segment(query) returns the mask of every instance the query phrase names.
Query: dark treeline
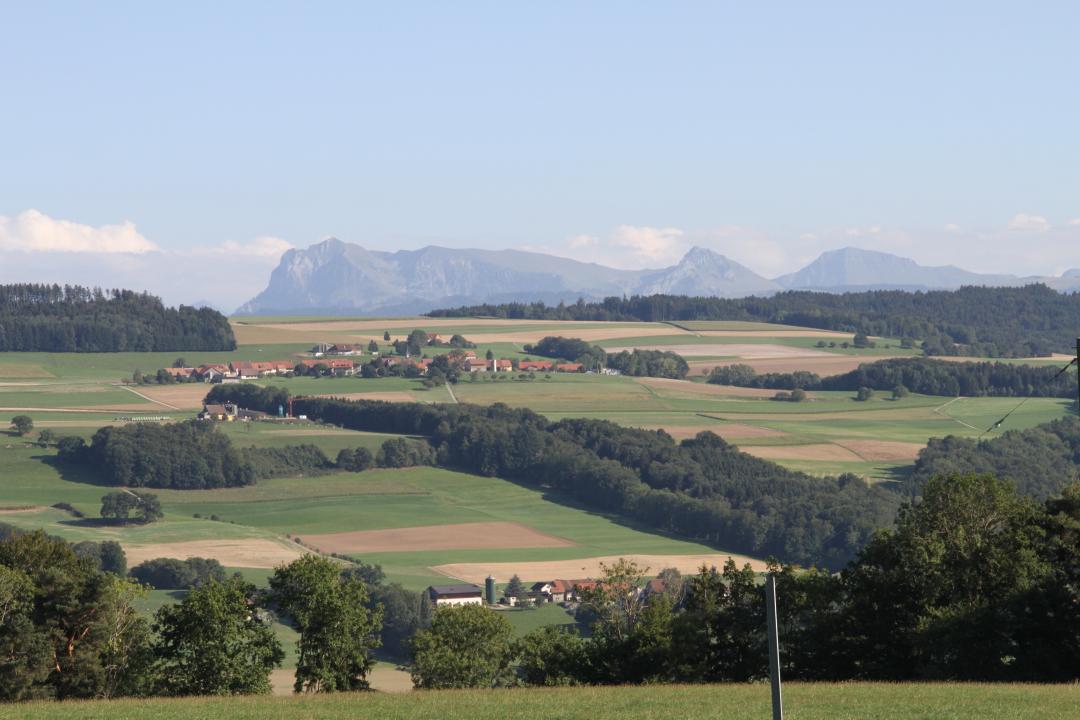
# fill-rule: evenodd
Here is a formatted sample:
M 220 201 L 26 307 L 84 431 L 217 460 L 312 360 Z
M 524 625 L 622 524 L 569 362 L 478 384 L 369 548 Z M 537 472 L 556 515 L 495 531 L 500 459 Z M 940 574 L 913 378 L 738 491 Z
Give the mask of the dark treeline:
M 122 486 L 179 489 L 207 489 L 250 485 L 260 479 L 320 475 L 337 470 L 360 471 L 374 467 L 393 468 L 434 464 L 434 451 L 426 441 L 397 438 L 386 440 L 375 455 L 362 448 L 339 454 L 339 462 L 331 461 L 319 447 L 309 444 L 262 448 L 254 447 L 236 448 L 213 422 L 194 420 L 189 422 L 166 424 L 132 424 L 118 427 L 108 426 L 97 431 L 88 445 L 79 437 L 63 437 L 58 444 L 60 461 L 90 469 L 103 483 Z M 111 494 L 131 501 L 129 510 L 139 513 L 145 505 L 132 493 Z M 273 388 L 265 388 L 268 399 L 278 397 Z M 357 460 L 359 453 L 366 454 L 368 461 Z M 244 385 L 225 386 L 240 389 Z
M 312 444 L 302 444 L 283 447 L 247 448 L 240 449 L 240 455 L 244 463 L 251 467 L 252 473 L 256 479 L 318 475 L 333 471 L 336 466 L 324 453 L 320 448 Z
M 187 489 L 204 489 L 250 485 L 257 479 L 254 469 L 232 445 L 230 439 L 209 422 L 189 421 L 163 425 L 146 423 L 104 427 L 96 431 L 88 447 L 80 438 L 64 439 L 59 445 L 59 457 L 63 461 L 87 467 L 108 484 L 136 487 Z
M 132 568 L 128 574 L 140 583 L 160 590 L 173 589 L 185 590 L 194 587 L 202 587 L 213 581 L 224 582 L 227 578 L 225 568 L 215 559 L 194 557 L 183 560 L 172 558 L 159 558 L 147 560 Z
M 1018 357 L 1074 351 L 1073 340 L 1080 335 L 1080 294 L 1061 294 L 1041 284 L 1017 288 L 966 287 L 955 291 L 876 291 L 838 294 L 806 291 L 788 291 L 766 298 L 755 297 L 736 299 L 659 295 L 624 298 L 610 297 L 599 302 L 551 305 L 540 303 L 491 304 L 433 311 L 428 315 L 451 317 L 488 316 L 519 319 L 674 322 L 697 320 L 739 320 L 779 323 L 852 333 L 921 340 L 927 355 L 954 355 L 969 354 L 991 357 Z
M 989 476 L 935 477 L 918 502 L 901 508 L 894 529 L 879 532 L 840 574 L 775 566 L 783 678 L 792 680 L 955 681 L 1070 682 L 1080 677 L 1080 485 L 1070 485 L 1063 495 L 1042 505 L 1018 495 L 1008 483 Z M 588 616 L 588 638 L 548 626 L 514 642 L 506 619 L 477 617 L 483 609 L 453 608 L 437 611 L 432 628 L 421 632 L 414 643 L 414 681 L 423 687 L 755 681 L 769 677 L 764 591 L 757 574 L 730 561 L 722 570 L 707 568 L 687 578 L 670 569 L 662 571 L 660 591 L 636 592 L 645 580 L 644 569 L 622 560 L 607 569 L 600 586 L 584 591 L 578 617 Z M 444 660 L 447 648 L 471 662 L 452 665 Z
M 742 364 L 717 367 L 712 370 L 707 381 L 716 384 L 775 389 L 836 390 L 855 391 L 864 387 L 879 391 L 891 391 L 901 387 L 908 391 L 928 395 L 978 397 L 987 396 L 1076 398 L 1076 376 L 1074 371 L 1061 372 L 1061 367 L 989 362 L 955 362 L 925 358 L 882 359 L 861 365 L 857 369 L 843 374 L 823 378 L 808 372 L 758 374 L 752 367 Z
M 689 371 L 689 365 L 679 354 L 669 351 L 636 349 L 610 354 L 599 346 L 590 344 L 581 339 L 556 336 L 548 336 L 543 338 L 534 345 L 528 345 L 524 347 L 525 352 L 568 361 L 581 363 L 589 370 L 606 366 L 626 375 L 639 377 L 644 376 L 683 379 Z
M 1009 431 L 997 437 L 981 440 L 951 436 L 931 439 L 926 447 L 920 452 L 911 475 L 906 482 L 905 489 L 916 495 L 933 476 L 949 473 L 990 473 L 1013 482 L 1021 494 L 1039 499 L 1055 496 L 1080 477 L 1080 422 L 1074 417 L 1067 417 L 1029 429 Z
M 617 370 L 623 375 L 683 379 L 689 371 L 689 366 L 685 359 L 676 353 L 669 351 L 632 349 L 632 351 L 622 351 L 618 353 L 608 355 L 607 360 L 608 367 Z
M 214 309 L 189 307 L 167 308 L 157 297 L 127 290 L 106 290 L 76 286 L 19 284 L 0 286 L 0 351 L 79 352 L 227 351 L 236 349 L 235 338 L 226 318 Z
M 732 551 L 762 556 L 771 554 L 788 561 L 837 568 L 852 557 L 877 528 L 890 524 L 899 500 L 894 493 L 868 486 L 857 477 L 814 478 L 744 454 L 710 432 L 677 444 L 667 433 L 624 428 L 606 421 L 568 420 L 553 423 L 531 411 L 503 406 L 431 405 L 296 397 L 293 409 L 311 418 L 357 430 L 428 436 L 438 464 L 484 475 L 497 476 L 557 491 L 597 510 L 618 514 L 666 532 L 697 538 Z

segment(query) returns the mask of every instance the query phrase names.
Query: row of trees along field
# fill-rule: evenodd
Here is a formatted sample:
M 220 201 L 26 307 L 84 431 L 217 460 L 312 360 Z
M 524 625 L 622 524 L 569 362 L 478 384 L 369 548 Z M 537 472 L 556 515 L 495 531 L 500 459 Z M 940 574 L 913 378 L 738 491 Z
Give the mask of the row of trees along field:
M 0 285 L 0 351 L 81 352 L 231 351 L 236 348 L 235 338 L 226 317 L 213 309 L 188 307 L 168 308 L 157 297 L 127 290 L 104 290 L 97 288 L 36 284 Z
M 901 507 L 894 529 L 878 533 L 840 574 L 775 566 L 783 677 L 794 680 L 952 680 L 1068 682 L 1080 677 L 1080 485 L 1069 486 L 1064 495 L 1041 505 L 1018 495 L 1008 484 L 989 476 L 936 477 L 918 503 Z M 754 681 L 768 678 L 764 590 L 757 574 L 730 561 L 722 570 L 703 568 L 699 574 L 684 578 L 669 569 L 658 592 L 637 593 L 645 579 L 643 569 L 622 560 L 608 568 L 599 587 L 583 591 L 578 616 L 590 618 L 588 638 L 548 626 L 513 642 L 508 621 L 479 607 L 438 610 L 432 628 L 419 632 L 414 642 L 413 683 L 428 688 L 678 682 Z
M 388 439 L 374 455 L 364 448 L 342 450 L 335 463 L 315 445 L 305 444 L 265 448 L 250 447 L 238 448 L 211 422 L 194 420 L 188 422 L 165 424 L 133 424 L 100 428 L 94 435 L 89 445 L 79 436 L 62 437 L 57 443 L 59 460 L 70 467 L 85 468 L 104 483 L 123 486 L 180 489 L 207 489 L 250 485 L 262 478 L 321 475 L 336 470 L 360 471 L 376 467 L 390 468 L 432 464 L 435 460 L 433 451 L 427 443 L 401 438 Z M 243 385 L 218 386 L 238 389 Z
M 685 359 L 676 353 L 669 351 L 633 349 L 610 354 L 598 346 L 589 344 L 581 339 L 556 336 L 548 336 L 543 338 L 534 345 L 527 345 L 523 348 L 525 352 L 582 364 L 591 369 L 605 366 L 618 371 L 624 375 L 683 379 L 689 371 L 689 366 Z
M 879 391 L 891 391 L 902 387 L 906 391 L 929 395 L 974 397 L 995 396 L 1076 398 L 1077 382 L 1075 372 L 1063 372 L 1060 366 L 1040 366 L 994 362 L 957 362 L 920 358 L 898 358 L 866 363 L 847 373 L 822 378 L 813 373 L 802 371 L 790 373 L 758 373 L 749 365 L 739 364 L 717 367 L 710 372 L 706 382 L 723 385 L 788 390 L 830 390 L 855 391 L 864 387 Z
M 766 297 L 733 299 L 660 295 L 606 298 L 602 301 L 548 306 L 544 302 L 492 304 L 431 311 L 430 316 L 467 317 L 483 316 L 520 319 L 672 322 L 699 320 L 731 320 L 768 322 L 895 338 L 911 338 L 920 340 L 927 355 L 974 355 L 990 357 L 1023 357 L 1073 351 L 1073 338 L 1080 336 L 1080 294 L 1061 294 L 1040 283 L 1022 287 L 967 287 L 954 291 L 874 291 L 837 294 L 793 290 Z

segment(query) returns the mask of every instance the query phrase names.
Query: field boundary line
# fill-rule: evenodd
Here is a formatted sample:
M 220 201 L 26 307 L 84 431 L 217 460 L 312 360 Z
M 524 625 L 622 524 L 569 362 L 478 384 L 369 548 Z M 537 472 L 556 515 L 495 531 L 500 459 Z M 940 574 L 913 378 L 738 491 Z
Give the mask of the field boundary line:
M 960 424 L 970 429 L 978 431 L 980 429 L 942 411 L 945 408 L 953 403 L 960 401 L 963 397 L 957 396 L 938 407 L 933 409 L 933 412 Z
M 182 411 L 182 408 L 154 399 L 139 392 L 125 385 L 117 386 L 132 393 L 144 399 L 167 408 L 178 411 Z

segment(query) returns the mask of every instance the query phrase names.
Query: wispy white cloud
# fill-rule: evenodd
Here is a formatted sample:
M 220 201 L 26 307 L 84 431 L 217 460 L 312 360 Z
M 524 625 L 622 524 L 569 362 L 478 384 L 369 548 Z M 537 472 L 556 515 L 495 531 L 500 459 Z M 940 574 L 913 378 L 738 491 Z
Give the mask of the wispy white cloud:
M 1008 230 L 1012 231 L 1027 232 L 1044 232 L 1050 230 L 1051 226 L 1048 220 L 1042 216 L 1023 213 L 1018 213 L 1011 218 L 1007 225 Z
M 138 232 L 134 224 L 129 221 L 117 224 L 96 227 L 67 220 L 55 219 L 35 209 L 29 209 L 12 218 L 0 216 L 0 250 L 32 252 L 103 253 L 145 253 L 157 250 L 157 246 Z
M 580 260 L 597 262 L 624 269 L 635 269 L 661 267 L 677 262 L 689 247 L 682 229 L 670 227 L 663 228 L 646 226 L 618 225 L 606 236 L 579 234 L 567 238 L 562 249 L 554 249 L 557 253 Z
M 271 258 L 276 261 L 288 250 L 293 248 L 292 244 L 282 238 L 274 236 L 260 236 L 246 243 L 228 240 L 219 245 L 213 246 L 197 246 L 192 248 L 190 252 L 197 255 L 231 255 L 266 258 Z

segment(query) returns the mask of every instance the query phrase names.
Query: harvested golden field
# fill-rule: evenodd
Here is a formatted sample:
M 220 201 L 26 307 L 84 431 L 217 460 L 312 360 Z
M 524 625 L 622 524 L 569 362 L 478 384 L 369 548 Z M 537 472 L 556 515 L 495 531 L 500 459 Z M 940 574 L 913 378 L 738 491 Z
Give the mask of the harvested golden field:
M 223 565 L 230 567 L 263 568 L 270 569 L 289 562 L 307 553 L 305 549 L 293 543 L 262 538 L 244 539 L 213 539 L 155 544 L 123 544 L 130 567 L 146 560 L 165 557 L 183 560 L 193 557 L 216 559 Z
M 748 562 L 755 571 L 765 571 L 765 562 L 738 555 L 723 554 L 667 555 L 624 554 L 620 555 L 564 560 L 520 562 L 463 563 L 439 565 L 430 569 L 449 577 L 480 584 L 491 574 L 497 582 L 505 583 L 515 574 L 527 581 L 539 581 L 555 579 L 576 579 L 602 576 L 602 565 L 612 565 L 621 558 L 632 561 L 654 574 L 665 568 L 677 568 L 682 574 L 695 574 L 702 565 L 721 567 L 730 557 L 741 567 Z
M 0 365 L 0 377 L 7 378 L 54 378 L 54 374 L 46 370 L 42 366 L 35 364 L 9 364 L 5 363 Z
M 422 526 L 392 529 L 357 531 L 305 536 L 305 543 L 326 553 L 357 554 L 363 553 L 443 550 L 572 547 L 575 543 L 567 539 L 546 534 L 521 524 L 509 522 L 489 522 Z
M 802 370 L 818 374 L 822 377 L 841 374 L 857 369 L 860 365 L 879 360 L 901 357 L 911 357 L 907 355 L 893 355 L 857 356 L 821 352 L 813 355 L 777 355 L 770 357 L 756 355 L 752 357 L 730 357 L 719 360 L 699 361 L 689 360 L 692 375 L 710 371 L 713 367 L 740 364 L 748 365 L 760 374 L 772 372 L 781 373 L 788 373 Z M 717 355 L 736 355 L 736 353 L 717 353 Z
M 739 446 L 741 451 L 759 458 L 770 460 L 799 460 L 845 462 L 857 462 L 863 459 L 853 451 L 833 443 L 814 443 L 814 444 L 767 446 Z
M 728 441 L 747 439 L 785 437 L 787 433 L 769 428 L 739 423 L 722 423 L 718 422 L 713 424 L 689 425 L 661 425 L 643 426 L 642 429 L 653 430 L 663 430 L 676 440 L 680 440 L 694 437 L 701 432 L 710 431 Z
M 830 461 L 835 462 L 887 462 L 914 461 L 924 446 L 916 443 L 876 440 L 850 439 L 839 439 L 828 443 L 820 443 L 797 445 L 739 446 L 743 452 L 765 459 L 776 460 Z

